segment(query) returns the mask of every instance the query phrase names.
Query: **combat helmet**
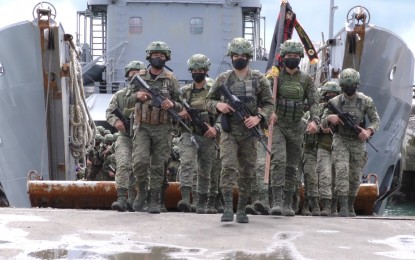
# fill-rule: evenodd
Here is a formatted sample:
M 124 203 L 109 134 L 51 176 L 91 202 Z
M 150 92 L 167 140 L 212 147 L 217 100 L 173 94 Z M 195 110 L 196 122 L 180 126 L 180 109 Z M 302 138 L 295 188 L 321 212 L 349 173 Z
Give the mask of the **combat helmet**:
M 320 95 L 323 97 L 328 93 L 333 93 L 337 94 L 337 95 L 341 93 L 341 89 L 338 83 L 333 81 L 328 81 L 321 87 L 320 91 Z
M 112 139 L 114 139 L 112 134 L 107 134 L 104 138 L 104 142 L 106 143 L 111 142 L 111 144 L 114 140 Z
M 188 70 L 191 71 L 197 69 L 202 69 L 208 71 L 209 71 L 210 67 L 210 60 L 205 55 L 201 54 L 195 54 L 191 56 L 187 63 L 188 65 Z
M 352 68 L 346 68 L 348 69 L 344 69 L 339 75 L 339 82 L 341 87 L 346 86 L 358 85 L 360 82 L 360 76 L 359 72 Z
M 170 60 L 171 58 L 171 51 L 167 44 L 164 42 L 158 41 L 154 41 L 149 44 L 146 49 L 146 60 L 149 60 L 151 55 L 153 52 L 157 52 L 164 53 L 166 56 L 166 61 Z
M 113 134 L 113 141 L 115 142 L 119 136 L 120 134 L 121 133 L 117 132 Z
M 145 70 L 146 68 L 145 64 L 143 62 L 139 61 L 131 61 L 125 68 L 125 77 L 128 77 L 129 72 L 132 70 L 137 70 L 137 71 L 141 70 Z
M 287 40 L 282 44 L 280 46 L 280 56 L 283 58 L 286 54 L 290 53 L 299 54 L 302 59 L 304 56 L 304 46 L 300 42 L 292 40 Z
M 103 126 L 98 126 L 97 125 L 96 130 L 102 135 L 105 129 Z
M 227 55 L 230 56 L 235 54 L 239 55 L 243 55 L 244 54 L 250 57 L 253 57 L 253 47 L 251 43 L 251 42 L 244 38 L 234 38 L 228 45 L 228 51 Z
M 105 129 L 103 133 L 104 137 L 108 135 L 109 134 L 111 134 L 111 131 L 107 129 Z
M 95 140 L 96 142 L 100 142 L 100 143 L 104 141 L 104 137 L 102 135 L 98 134 L 95 135 Z

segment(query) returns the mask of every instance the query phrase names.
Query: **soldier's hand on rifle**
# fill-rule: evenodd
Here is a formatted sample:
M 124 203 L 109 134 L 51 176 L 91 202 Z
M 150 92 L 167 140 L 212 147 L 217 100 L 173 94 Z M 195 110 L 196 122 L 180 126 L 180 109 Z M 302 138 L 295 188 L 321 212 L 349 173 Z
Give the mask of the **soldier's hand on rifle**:
M 189 114 L 185 108 L 184 107 L 182 111 L 178 113 L 179 116 L 184 119 L 192 121 L 191 120 L 191 118 Z
M 114 125 L 114 126 L 118 131 L 125 132 L 125 127 L 123 122 L 121 121 L 123 120 L 118 119 L 117 120 Z
M 162 102 L 161 107 L 163 110 L 167 110 L 174 107 L 174 102 L 169 99 L 166 99 Z
M 278 119 L 276 114 L 274 111 L 269 118 L 268 123 L 268 125 L 273 125 L 277 122 L 277 118 Z
M 248 129 L 252 128 L 259 124 L 261 120 L 262 119 L 258 116 L 256 115 L 254 116 L 249 116 L 249 117 L 245 119 L 244 123 Z
M 366 129 L 362 128 L 359 126 L 357 126 L 358 128 L 362 130 L 359 134 L 358 136 L 361 141 L 365 141 L 366 140 L 372 135 L 372 131 L 370 129 Z
M 340 124 L 344 125 L 344 122 L 340 119 L 338 115 L 332 114 L 328 116 L 327 119 L 330 123 L 334 125 L 338 125 Z
M 108 173 L 109 177 L 114 178 L 115 178 L 115 173 L 110 170 Z
M 315 121 L 312 121 L 307 124 L 306 133 L 313 134 L 317 133 L 318 129 L 317 125 Z
M 208 128 L 208 132 L 207 130 L 206 133 L 203 135 L 208 138 L 213 138 L 217 135 L 217 131 L 216 128 L 215 128 L 211 126 L 205 122 L 204 122 Z
M 323 128 L 320 124 L 320 129 L 322 133 L 327 133 L 325 134 L 329 133 L 333 134 L 333 133 L 330 127 L 326 128 Z
M 136 94 L 136 98 L 140 100 L 141 102 L 145 102 L 151 99 L 151 95 L 149 93 L 142 91 L 138 91 Z
M 222 102 L 218 102 L 216 106 L 216 109 L 222 113 L 224 114 L 232 112 L 236 112 L 235 111 L 229 104 Z

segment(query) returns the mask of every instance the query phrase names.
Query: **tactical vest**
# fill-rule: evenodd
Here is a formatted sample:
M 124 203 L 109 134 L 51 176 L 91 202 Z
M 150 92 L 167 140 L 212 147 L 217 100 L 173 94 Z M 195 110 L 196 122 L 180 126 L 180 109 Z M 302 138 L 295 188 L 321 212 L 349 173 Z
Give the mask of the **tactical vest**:
M 356 124 L 362 127 L 366 127 L 363 125 L 365 124 L 364 119 L 364 109 L 362 105 L 363 101 L 363 100 L 358 92 L 357 95 L 357 99 L 348 104 L 346 104 L 346 100 L 343 94 L 340 98 L 340 111 L 349 113 L 355 123 Z M 338 127 L 338 133 L 341 135 L 351 137 L 357 137 L 358 134 L 350 127 L 346 125 L 339 124 Z
M 257 99 L 257 95 L 259 91 L 259 83 L 260 75 L 259 71 L 255 70 L 250 70 L 250 74 L 248 78 L 243 81 L 236 80 L 236 76 L 233 72 L 233 70 L 228 70 L 225 82 L 223 86 L 228 87 L 229 91 L 237 97 L 240 101 L 244 103 L 247 108 L 253 113 L 257 112 L 258 105 Z
M 127 100 L 128 108 L 131 104 L 135 104 L 134 119 L 134 125 L 138 125 L 141 123 L 156 125 L 159 124 L 165 124 L 169 122 L 168 112 L 159 108 L 153 106 L 153 100 L 151 99 L 144 102 L 138 101 L 135 95 L 133 95 Z M 148 71 L 146 75 L 143 75 L 143 78 L 150 87 L 154 89 L 157 89 L 160 95 L 168 99 L 171 99 L 171 94 L 173 90 L 171 80 L 173 76 L 171 73 L 166 71 L 163 77 L 158 76 L 156 79 L 152 79 Z
M 284 72 L 282 72 L 279 78 L 278 87 L 277 114 L 279 120 L 282 119 L 289 122 L 298 122 L 302 118 L 305 107 L 305 98 L 306 86 L 307 74 L 300 72 L 292 76 Z
M 200 113 L 203 120 L 211 125 L 215 122 L 215 118 L 213 114 L 209 113 L 206 108 L 206 97 L 208 93 L 212 86 L 212 82 L 207 81 L 205 87 L 206 88 L 198 89 L 193 88 L 193 83 L 191 84 L 185 85 L 182 89 L 182 96 L 185 101 L 189 104 L 191 108 L 193 108 L 197 109 Z M 196 133 L 201 134 L 203 134 L 202 133 L 201 129 L 196 129 L 190 124 L 187 125 L 192 128 Z

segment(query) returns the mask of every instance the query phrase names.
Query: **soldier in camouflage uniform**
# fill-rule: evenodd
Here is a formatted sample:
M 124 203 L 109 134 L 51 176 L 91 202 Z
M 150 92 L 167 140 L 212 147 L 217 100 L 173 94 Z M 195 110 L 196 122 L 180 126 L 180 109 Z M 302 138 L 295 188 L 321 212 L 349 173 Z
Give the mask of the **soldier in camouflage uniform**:
M 271 187 L 273 203 L 271 211 L 271 215 L 277 215 L 294 216 L 295 212 L 292 208 L 292 200 L 297 182 L 297 170 L 301 157 L 301 147 L 303 140 L 303 128 L 301 123 L 306 99 L 310 112 L 310 123 L 308 123 L 306 131 L 312 134 L 316 132 L 319 121 L 318 94 L 311 77 L 300 70 L 298 66 L 302 57 L 304 56 L 302 44 L 296 41 L 288 40 L 281 45 L 280 55 L 283 60 L 284 67 L 279 74 L 278 89 L 278 94 L 276 104 L 276 110 L 271 117 L 270 122 L 274 124 L 272 151 L 270 173 L 271 171 Z
M 258 71 L 249 69 L 248 64 L 253 55 L 253 47 L 249 41 L 243 38 L 235 38 L 228 45 L 228 54 L 231 58 L 234 69 L 223 73 L 218 76 L 207 97 L 207 106 L 209 111 L 213 113 L 221 113 L 220 117 L 227 121 L 229 125 L 222 125 L 218 122 L 215 126 L 216 130 L 221 132 L 220 154 L 222 161 L 221 186 L 225 204 L 224 213 L 221 218 L 221 222 L 230 222 L 234 220 L 233 203 L 233 188 L 238 184 L 239 192 L 236 221 L 239 223 L 248 223 L 249 220 L 245 212 L 245 210 L 251 190 L 251 182 L 254 177 L 254 173 L 257 157 L 257 152 L 258 140 L 252 134 L 250 128 L 255 127 L 262 122 L 267 122 L 274 108 L 274 104 L 271 93 L 270 84 L 263 74 Z M 217 89 L 222 86 L 226 88 L 241 101 L 251 111 L 251 116 L 242 121 L 235 115 L 234 110 L 227 102 Z
M 203 129 L 198 126 L 189 124 L 193 132 L 182 132 L 179 144 L 179 149 L 181 162 L 180 187 L 183 199 L 178 202 L 178 209 L 184 212 L 190 212 L 190 194 L 193 182 L 193 177 L 196 175 L 197 194 L 196 213 L 201 214 L 206 214 L 206 206 L 209 188 L 210 178 L 210 174 L 215 151 L 215 143 L 210 139 L 205 136 L 215 137 L 216 133 L 215 129 L 211 126 L 215 121 L 214 116 L 206 110 L 206 104 L 205 99 L 211 87 L 211 82 L 206 81 L 206 77 L 210 67 L 210 61 L 204 54 L 196 54 L 191 56 L 188 62 L 188 70 L 192 73 L 193 82 L 184 86 L 181 90 L 182 94 L 181 97 L 190 107 L 198 110 L 203 120 L 208 128 L 207 132 L 203 134 Z M 180 114 L 181 118 L 191 121 L 191 119 L 185 108 Z
M 116 175 L 116 161 L 115 152 L 107 157 L 103 164 L 102 176 L 101 180 L 106 181 L 113 181 Z
M 87 180 L 96 180 L 97 176 L 99 176 L 102 170 L 103 158 L 101 158 L 102 148 L 101 144 L 104 142 L 104 137 L 99 134 L 96 134 L 95 139 L 95 145 L 92 149 L 87 152 L 87 169 L 86 176 Z
M 337 126 L 337 131 L 333 137 L 333 159 L 335 167 L 336 177 L 336 190 L 340 207 L 339 216 L 344 217 L 351 216 L 356 216 L 353 205 L 359 189 L 361 178 L 363 174 L 363 169 L 367 161 L 366 141 L 378 130 L 380 121 L 373 99 L 356 90 L 360 81 L 360 73 L 351 68 L 347 68 L 340 73 L 339 78 L 339 82 L 343 93 L 328 101 L 341 112 L 348 112 L 351 116 L 361 132 L 358 134 L 350 127 L 344 124 L 339 117 L 329 108 L 325 110 L 322 119 L 322 124 L 323 128 L 327 128 L 331 125 Z M 367 115 L 370 123 L 366 128 L 364 120 Z
M 130 135 L 131 133 L 126 132 L 126 128 L 131 126 L 124 125 L 124 122 L 113 113 L 117 108 L 124 114 L 125 118 L 129 118 L 133 111 L 134 107 L 126 107 L 126 101 L 135 91 L 132 85 L 128 85 L 127 87 L 120 90 L 115 93 L 106 111 L 107 122 L 117 129 L 119 136 L 115 142 L 115 154 L 117 169 L 117 173 L 115 176 L 115 184 L 117 191 L 117 200 L 111 205 L 112 209 L 120 211 L 125 211 L 126 209 L 133 210 L 132 205 L 136 196 L 135 177 L 133 174 L 131 159 L 132 147 L 132 139 Z M 128 82 L 130 82 L 133 76 L 138 73 L 144 73 L 146 68 L 144 63 L 140 61 L 131 61 L 125 68 L 125 76 Z M 128 201 L 127 198 L 127 190 L 128 192 Z
M 322 207 L 321 216 L 329 216 L 337 213 L 337 197 L 334 191 L 335 183 L 335 173 L 332 158 L 332 150 L 333 132 L 331 128 L 326 128 L 320 127 L 318 135 L 317 165 L 316 170 L 319 176 L 319 194 Z M 321 94 L 323 101 L 320 106 L 322 112 L 325 104 L 332 98 L 340 94 L 341 92 L 340 86 L 335 81 L 330 81 L 325 83 L 321 89 Z
M 140 193 L 135 202 L 136 205 L 142 208 L 146 199 L 145 188 L 149 180 L 150 194 L 148 210 L 149 213 L 160 214 L 160 197 L 161 187 L 163 183 L 166 164 L 170 156 L 172 123 L 167 111 L 169 109 L 173 109 L 178 113 L 184 108 L 180 102 L 180 88 L 179 83 L 174 75 L 170 72 L 164 70 L 165 62 L 171 59 L 171 51 L 165 42 L 156 41 L 150 43 L 146 49 L 146 58 L 150 63 L 150 67 L 141 77 L 151 88 L 158 91 L 160 95 L 165 98 L 160 107 L 153 106 L 152 95 L 141 88 L 127 100 L 127 107 L 135 106 L 134 122 L 133 151 L 132 155 L 133 161 L 133 170 L 136 177 Z

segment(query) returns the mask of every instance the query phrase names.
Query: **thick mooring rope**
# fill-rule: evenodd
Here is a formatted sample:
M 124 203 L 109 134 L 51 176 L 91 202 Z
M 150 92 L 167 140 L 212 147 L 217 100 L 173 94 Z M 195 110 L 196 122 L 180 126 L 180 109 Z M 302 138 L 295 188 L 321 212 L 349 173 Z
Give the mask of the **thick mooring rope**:
M 70 47 L 70 70 L 69 91 L 70 113 L 69 118 L 71 143 L 70 144 L 70 150 L 73 157 L 78 161 L 82 158 L 85 158 L 86 152 L 93 147 L 96 129 L 95 128 L 95 124 L 89 113 L 85 99 L 82 77 L 82 73 L 81 66 L 76 57 L 76 53 L 74 49 Z

